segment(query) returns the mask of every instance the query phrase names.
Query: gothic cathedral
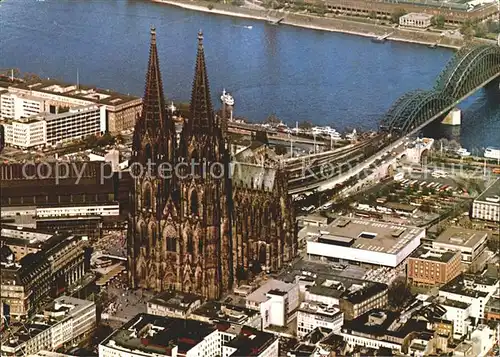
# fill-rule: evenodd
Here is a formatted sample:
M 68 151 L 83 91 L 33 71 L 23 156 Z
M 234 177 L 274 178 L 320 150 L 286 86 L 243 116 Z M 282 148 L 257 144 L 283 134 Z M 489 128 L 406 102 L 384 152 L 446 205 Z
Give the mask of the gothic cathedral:
M 189 116 L 184 122 L 181 133 L 177 135 L 171 112 L 166 108 L 156 43 L 156 31 L 152 28 L 150 49 L 142 114 L 137 120 L 134 132 L 131 172 L 134 176 L 134 185 L 131 189 L 132 209 L 129 219 L 128 246 L 129 281 L 132 287 L 162 291 L 170 289 L 198 294 L 207 299 L 218 299 L 241 281 L 249 280 L 260 271 L 277 271 L 296 256 L 297 246 L 294 217 L 287 189 L 287 175 L 277 164 L 263 162 L 255 163 L 249 158 L 237 163 L 229 154 L 229 143 L 225 131 L 227 118 L 215 116 L 212 106 L 205 62 L 202 33 L 198 33 L 198 47 Z

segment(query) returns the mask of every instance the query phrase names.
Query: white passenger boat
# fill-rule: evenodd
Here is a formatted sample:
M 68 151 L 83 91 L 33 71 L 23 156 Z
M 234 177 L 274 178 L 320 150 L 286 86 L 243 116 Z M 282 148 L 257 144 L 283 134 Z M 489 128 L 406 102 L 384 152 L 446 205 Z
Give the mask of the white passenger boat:
M 491 147 L 487 147 L 485 150 L 484 155 L 485 158 L 488 158 L 500 160 L 500 148 Z
M 459 155 L 463 157 L 467 157 L 471 155 L 471 154 L 468 150 L 464 148 L 461 148 L 456 151 L 458 155 Z
M 234 104 L 234 99 L 229 93 L 224 90 L 226 89 L 224 89 L 222 94 L 220 98 L 223 103 L 229 106 L 233 106 Z

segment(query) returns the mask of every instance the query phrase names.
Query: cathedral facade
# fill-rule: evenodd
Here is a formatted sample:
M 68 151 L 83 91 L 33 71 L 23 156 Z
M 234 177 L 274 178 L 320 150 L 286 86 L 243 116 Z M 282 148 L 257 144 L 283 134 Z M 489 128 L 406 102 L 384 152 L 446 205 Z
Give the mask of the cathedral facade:
M 129 280 L 131 287 L 149 289 L 156 291 L 174 290 L 198 294 L 207 299 L 217 299 L 241 281 L 247 280 L 260 271 L 277 271 L 296 255 L 297 247 L 294 216 L 288 192 L 286 173 L 277 165 L 251 161 L 235 162 L 229 153 L 225 118 L 215 115 L 212 107 L 201 31 L 198 36 L 198 48 L 189 117 L 185 119 L 179 138 L 176 132 L 171 112 L 166 108 L 156 42 L 156 31 L 152 28 L 150 49 L 142 114 L 137 120 L 134 132 L 131 167 L 134 183 L 130 193 L 132 203 L 128 233 L 128 250 Z

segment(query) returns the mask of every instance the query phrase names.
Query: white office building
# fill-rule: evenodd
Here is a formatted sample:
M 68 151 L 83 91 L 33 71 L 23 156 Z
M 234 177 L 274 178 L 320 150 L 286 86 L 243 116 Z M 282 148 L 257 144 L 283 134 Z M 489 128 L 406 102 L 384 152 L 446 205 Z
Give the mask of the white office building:
M 9 336 L 1 343 L 1 356 L 14 356 L 35 354 L 42 350 L 56 350 L 61 347 L 71 345 L 88 336 L 96 328 L 96 306 L 94 302 L 85 300 L 78 299 L 66 296 L 62 296 L 54 300 L 53 304 L 44 310 L 43 315 L 37 315 L 32 319 L 16 330 L 11 332 Z
M 47 140 L 48 144 L 53 145 L 66 141 L 83 139 L 90 135 L 95 135 L 106 131 L 106 107 L 97 105 L 72 108 L 68 112 L 57 114 L 45 114 L 38 117 L 46 122 Z
M 336 333 L 340 331 L 344 321 L 343 314 L 338 307 L 325 305 L 312 302 L 302 302 L 297 314 L 297 337 L 302 338 L 317 328 L 326 328 Z
M 38 114 L 44 111 L 44 103 L 43 99 L 25 94 L 5 92 L 0 94 L 0 109 L 1 107 L 0 116 L 2 120 L 17 120 Z
M 453 301 L 461 302 L 469 305 L 468 312 L 470 316 L 479 319 L 483 319 L 485 316 L 485 307 L 490 298 L 495 294 L 499 288 L 499 280 L 476 275 L 462 274 L 440 288 L 439 292 L 439 296 L 447 299 Z
M 485 262 L 483 254 L 486 248 L 487 242 L 489 236 L 488 232 L 471 229 L 467 229 L 460 227 L 449 227 L 436 238 L 432 243 L 432 247 L 436 249 L 453 250 L 457 250 L 461 252 L 461 259 L 464 270 L 470 269 L 474 272 L 481 269 Z
M 118 203 L 109 203 L 111 204 L 93 205 L 71 205 L 54 207 L 52 206 L 40 206 L 36 208 L 36 217 L 39 218 L 68 217 L 97 216 L 107 217 L 112 216 L 118 216 L 120 213 L 120 208 Z
M 307 253 L 310 258 L 325 259 L 348 263 L 363 264 L 374 266 L 398 267 L 420 244 L 421 239 L 425 237 L 425 229 L 416 227 L 398 225 L 382 222 L 352 218 L 339 217 L 327 227 L 318 227 L 315 232 L 309 231 L 307 239 Z M 314 227 L 307 227 L 313 230 Z
M 299 285 L 286 283 L 278 280 L 271 279 L 258 289 L 251 293 L 246 299 L 246 308 L 260 311 L 261 314 L 263 329 L 271 325 L 278 326 L 285 326 L 292 315 L 299 305 Z
M 485 190 L 480 196 L 475 199 L 473 203 L 472 218 L 482 220 L 496 222 L 500 222 L 500 179 L 497 179 L 494 183 Z
M 91 135 L 98 135 L 106 131 L 106 106 L 96 105 L 80 107 L 72 108 L 65 112 L 56 114 L 44 113 L 32 115 L 28 118 L 21 118 L 12 120 L 3 124 L 5 129 L 5 142 L 10 145 L 22 148 L 30 148 L 43 146 L 47 144 L 54 145 L 68 141 L 75 140 L 81 140 Z
M 191 357 L 242 356 L 279 357 L 279 339 L 272 334 L 260 331 L 256 329 L 244 326 L 235 327 L 229 324 L 214 324 L 192 320 L 157 316 L 146 314 L 139 314 L 133 318 L 122 327 L 114 332 L 99 345 L 99 357 L 147 357 L 151 356 L 162 357 L 166 356 L 173 357 L 182 356 Z
M 24 149 L 41 147 L 45 145 L 47 141 L 46 132 L 46 122 L 42 120 L 27 118 L 21 118 L 23 119 L 14 120 L 4 124 L 2 124 L 4 127 L 5 143 L 12 146 Z

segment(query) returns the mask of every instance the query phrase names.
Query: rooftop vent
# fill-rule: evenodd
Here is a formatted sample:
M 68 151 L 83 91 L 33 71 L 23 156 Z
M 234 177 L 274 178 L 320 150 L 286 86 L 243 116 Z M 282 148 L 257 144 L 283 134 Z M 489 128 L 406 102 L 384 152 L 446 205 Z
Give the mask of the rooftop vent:
M 494 196 L 486 197 L 486 201 L 491 202 L 497 203 L 500 202 L 500 196 L 496 195 Z

